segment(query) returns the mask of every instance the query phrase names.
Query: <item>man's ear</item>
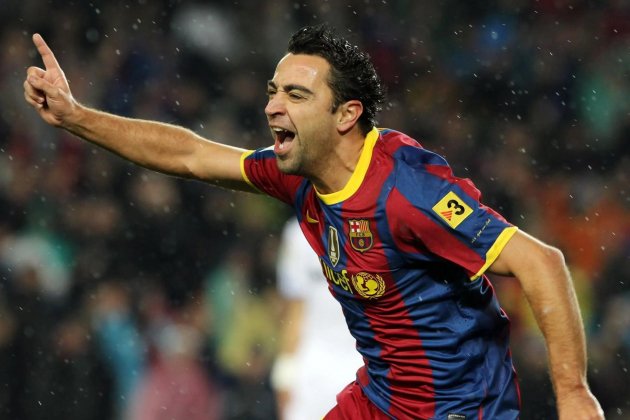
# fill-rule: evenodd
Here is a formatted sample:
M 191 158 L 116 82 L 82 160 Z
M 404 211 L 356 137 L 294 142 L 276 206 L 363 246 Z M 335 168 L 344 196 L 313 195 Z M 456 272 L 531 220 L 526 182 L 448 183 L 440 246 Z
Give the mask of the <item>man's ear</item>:
M 343 133 L 347 132 L 353 128 L 357 123 L 359 119 L 363 112 L 363 107 L 362 103 L 358 100 L 350 100 L 340 105 L 337 110 L 337 130 Z

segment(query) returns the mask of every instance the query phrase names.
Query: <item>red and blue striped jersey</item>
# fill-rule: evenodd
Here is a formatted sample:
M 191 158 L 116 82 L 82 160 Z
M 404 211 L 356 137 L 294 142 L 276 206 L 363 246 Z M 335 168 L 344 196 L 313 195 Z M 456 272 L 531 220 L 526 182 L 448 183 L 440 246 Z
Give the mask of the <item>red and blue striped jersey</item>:
M 519 417 L 519 392 L 508 344 L 509 320 L 499 305 L 491 284 L 484 274 L 516 230 L 499 214 L 480 203 L 480 194 L 470 180 L 455 177 L 445 160 L 402 133 L 387 129 L 373 129 L 369 134 L 353 175 L 343 190 L 330 194 L 320 194 L 306 178 L 279 172 L 272 149 L 261 149 L 243 154 L 242 169 L 245 179 L 254 187 L 293 206 L 305 236 L 318 255 L 331 292 L 342 306 L 348 326 L 366 363 L 357 373 L 357 379 L 369 399 L 384 412 L 396 419 L 511 419 Z

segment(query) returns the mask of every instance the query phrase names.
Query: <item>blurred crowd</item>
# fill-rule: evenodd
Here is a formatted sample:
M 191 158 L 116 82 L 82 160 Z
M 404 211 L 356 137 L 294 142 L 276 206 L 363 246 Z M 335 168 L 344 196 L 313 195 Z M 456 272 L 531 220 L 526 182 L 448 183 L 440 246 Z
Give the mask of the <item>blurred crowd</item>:
M 277 348 L 281 321 L 274 275 L 279 232 L 290 210 L 268 198 L 223 190 L 150 172 L 44 124 L 23 100 L 22 84 L 27 66 L 41 65 L 29 37 L 34 31 L 42 34 L 56 54 L 78 101 L 107 111 L 183 125 L 204 136 L 244 148 L 261 148 L 271 143 L 264 114 L 265 87 L 291 33 L 303 25 L 327 22 L 370 53 L 388 90 L 388 103 L 379 118 L 380 126 L 401 130 L 447 158 L 457 175 L 473 179 L 487 203 L 519 227 L 564 250 L 582 305 L 589 350 L 589 379 L 609 418 L 630 418 L 630 2 L 577 0 L 420 1 L 402 0 L 233 1 L 139 0 L 4 0 L 0 2 L 0 386 L 0 419 L 274 419 L 277 414 L 268 374 Z M 497 277 L 494 281 L 501 302 L 512 321 L 512 346 L 521 382 L 524 419 L 555 419 L 553 393 L 547 377 L 544 345 L 515 279 Z

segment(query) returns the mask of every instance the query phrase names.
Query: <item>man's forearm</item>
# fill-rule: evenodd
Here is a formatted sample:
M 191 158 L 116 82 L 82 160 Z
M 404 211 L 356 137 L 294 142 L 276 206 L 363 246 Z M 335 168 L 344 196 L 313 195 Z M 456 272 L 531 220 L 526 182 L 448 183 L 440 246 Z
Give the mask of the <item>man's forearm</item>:
M 558 396 L 587 386 L 586 377 L 586 357 L 585 338 L 582 321 L 577 300 L 568 271 L 561 253 L 557 250 L 549 249 L 543 263 L 530 274 L 536 277 L 535 281 L 524 282 L 525 293 L 547 344 L 550 372 L 555 391 Z
M 192 155 L 199 142 L 204 141 L 187 129 L 172 125 L 151 121 L 127 118 L 92 109 L 82 106 L 78 106 L 75 113 L 75 117 L 63 124 L 63 128 L 74 134 L 142 166 L 162 172 L 185 177 L 193 177 L 185 162 L 188 155 Z
M 33 66 L 27 68 L 27 77 L 23 84 L 25 100 L 34 108 L 45 122 L 56 127 L 62 127 L 70 132 L 142 166 L 162 172 L 178 176 L 197 179 L 236 189 L 253 190 L 246 182 L 241 172 L 240 163 L 243 150 L 206 140 L 187 129 L 172 125 L 144 120 L 126 118 L 88 108 L 77 102 L 73 97 L 67 80 L 52 51 L 39 34 L 33 34 L 33 41 L 43 61 L 45 69 Z
M 552 381 L 557 399 L 557 406 L 560 420 L 591 419 L 603 420 L 603 413 L 598 402 L 589 390 L 586 374 L 586 351 L 585 336 L 576 295 L 562 253 L 557 249 L 547 245 L 523 232 L 519 231 L 509 241 L 491 267 L 491 271 L 497 274 L 513 275 L 518 278 L 538 324 L 545 338 Z
M 206 140 L 188 129 L 174 125 L 153 121 L 129 118 L 119 116 L 78 105 L 72 118 L 64 122 L 62 128 L 88 141 L 146 168 L 177 176 L 201 180 L 238 188 L 242 179 L 238 170 L 238 160 L 243 150 Z

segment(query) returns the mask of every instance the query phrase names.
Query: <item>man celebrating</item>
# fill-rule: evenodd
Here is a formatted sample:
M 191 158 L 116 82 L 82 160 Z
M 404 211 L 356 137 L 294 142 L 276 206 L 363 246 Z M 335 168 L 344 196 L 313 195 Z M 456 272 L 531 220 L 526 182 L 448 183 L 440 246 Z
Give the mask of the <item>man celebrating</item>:
M 73 98 L 67 81 L 51 50 L 39 35 L 32 37 L 44 63 L 44 69 L 30 66 L 24 86 L 26 99 L 47 123 L 62 128 L 138 164 L 168 174 L 200 180 L 223 187 L 268 194 L 292 206 L 308 241 L 318 256 L 330 290 L 342 306 L 348 326 L 365 361 L 355 380 L 337 395 L 337 405 L 326 415 L 325 419 L 514 419 L 519 417 L 518 387 L 508 346 L 509 321 L 499 305 L 485 272 L 517 276 L 546 340 L 551 375 L 560 419 L 602 419 L 602 410 L 587 386 L 584 332 L 575 294 L 561 252 L 526 234 L 479 201 L 480 193 L 469 180 L 455 177 L 443 158 L 421 147 L 419 143 L 398 131 L 375 128 L 375 117 L 384 98 L 380 82 L 369 57 L 325 27 L 305 27 L 294 34 L 267 87 L 269 99 L 265 111 L 274 141 L 273 148 L 247 151 L 204 139 L 184 128 L 151 121 L 124 118 L 85 107 Z

